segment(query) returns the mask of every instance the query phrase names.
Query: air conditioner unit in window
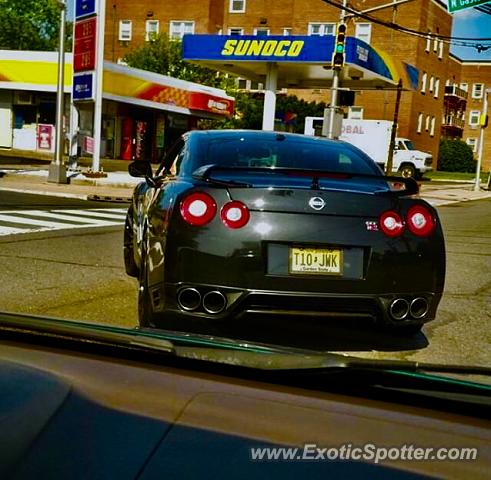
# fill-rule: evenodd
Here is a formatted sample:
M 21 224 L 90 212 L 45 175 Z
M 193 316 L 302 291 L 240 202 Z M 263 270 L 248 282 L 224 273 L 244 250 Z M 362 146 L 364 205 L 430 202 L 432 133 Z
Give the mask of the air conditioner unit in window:
M 36 99 L 35 95 L 29 92 L 16 92 L 14 98 L 14 103 L 18 105 L 35 105 L 36 103 Z

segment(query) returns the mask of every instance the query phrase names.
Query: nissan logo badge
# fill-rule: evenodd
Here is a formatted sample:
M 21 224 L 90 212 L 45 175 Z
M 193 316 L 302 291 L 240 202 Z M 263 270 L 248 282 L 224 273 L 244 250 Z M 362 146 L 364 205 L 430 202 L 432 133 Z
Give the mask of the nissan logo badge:
M 312 197 L 309 201 L 309 205 L 312 209 L 317 210 L 321 210 L 323 209 L 325 205 L 325 201 L 322 198 L 318 197 Z

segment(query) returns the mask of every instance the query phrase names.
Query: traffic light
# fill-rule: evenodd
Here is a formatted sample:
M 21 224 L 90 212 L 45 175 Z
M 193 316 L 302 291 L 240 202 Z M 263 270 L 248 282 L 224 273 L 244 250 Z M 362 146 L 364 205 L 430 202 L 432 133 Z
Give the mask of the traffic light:
M 339 23 L 337 26 L 336 37 L 333 55 L 332 60 L 332 68 L 339 70 L 343 67 L 344 63 L 345 46 L 346 32 L 347 27 L 345 23 Z

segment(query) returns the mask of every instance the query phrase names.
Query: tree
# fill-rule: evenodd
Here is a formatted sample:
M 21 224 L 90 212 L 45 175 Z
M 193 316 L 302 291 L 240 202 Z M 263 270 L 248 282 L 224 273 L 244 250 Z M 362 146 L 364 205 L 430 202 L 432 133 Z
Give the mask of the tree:
M 476 163 L 473 158 L 473 152 L 470 146 L 461 140 L 455 139 L 441 139 L 440 144 L 438 162 L 438 170 L 453 172 L 475 172 L 476 168 Z
M 0 49 L 20 50 L 52 51 L 57 50 L 59 42 L 60 12 L 61 7 L 57 0 L 0 0 Z M 72 29 L 69 22 L 67 22 L 67 35 L 66 50 L 71 50 L 71 35 Z
M 124 57 L 124 61 L 130 66 L 136 68 L 174 77 L 177 78 L 218 88 L 229 89 L 233 87 L 233 80 L 220 73 L 213 70 L 190 63 L 182 60 L 182 42 L 178 39 L 170 39 L 165 33 L 157 36 L 151 41 L 147 42 L 140 47 L 130 52 Z

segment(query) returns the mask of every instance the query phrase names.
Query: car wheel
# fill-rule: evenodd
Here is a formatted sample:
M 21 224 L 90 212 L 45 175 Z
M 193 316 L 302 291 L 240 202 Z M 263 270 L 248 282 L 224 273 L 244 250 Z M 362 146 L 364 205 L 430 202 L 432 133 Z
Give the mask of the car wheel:
M 404 164 L 399 168 L 399 172 L 403 178 L 415 178 L 416 172 L 415 168 L 413 165 L 409 164 Z
M 133 209 L 134 208 L 130 207 L 126 216 L 125 222 L 124 233 L 124 245 L 123 249 L 125 268 L 127 275 L 137 278 L 139 277 L 139 270 L 134 259 L 133 238 Z

